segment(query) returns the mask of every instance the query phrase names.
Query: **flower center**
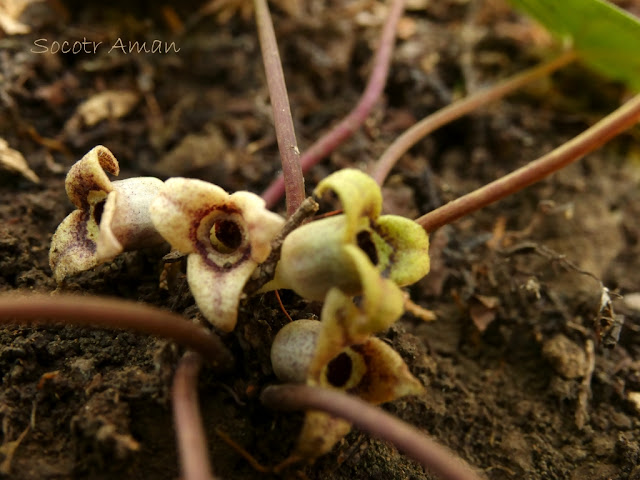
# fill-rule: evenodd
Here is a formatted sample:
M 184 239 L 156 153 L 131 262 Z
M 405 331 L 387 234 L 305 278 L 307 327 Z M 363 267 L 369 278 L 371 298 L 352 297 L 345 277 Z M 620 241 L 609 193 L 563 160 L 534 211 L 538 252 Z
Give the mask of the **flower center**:
M 328 363 L 326 373 L 328 382 L 333 386 L 339 388 L 345 385 L 352 375 L 353 363 L 350 356 L 346 353 L 342 352 Z
M 348 347 L 331 360 L 323 369 L 321 376 L 321 383 L 327 385 L 347 391 L 358 386 L 367 372 L 367 368 L 366 360 L 361 353 L 359 353 L 355 347 Z
M 214 249 L 220 253 L 227 254 L 232 253 L 238 249 L 242 244 L 243 236 L 242 229 L 235 221 L 227 219 L 220 219 L 215 221 L 210 231 L 210 241 Z
M 93 220 L 94 218 L 96 224 L 100 226 L 101 219 L 103 214 L 106 201 L 106 199 L 105 199 L 96 203 L 93 208 Z
M 358 233 L 356 237 L 356 242 L 358 246 L 369 258 L 373 265 L 377 265 L 379 261 L 377 250 L 371 234 L 368 230 L 363 230 Z

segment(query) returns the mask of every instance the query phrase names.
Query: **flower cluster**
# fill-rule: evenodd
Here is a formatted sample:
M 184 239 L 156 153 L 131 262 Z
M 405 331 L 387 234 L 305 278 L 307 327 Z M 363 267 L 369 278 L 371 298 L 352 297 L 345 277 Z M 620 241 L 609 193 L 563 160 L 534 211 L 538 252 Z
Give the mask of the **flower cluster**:
M 245 283 L 258 264 L 265 260 L 271 251 L 271 241 L 285 223 L 282 217 L 265 209 L 264 200 L 250 192 L 238 192 L 230 195 L 218 186 L 195 179 L 172 178 L 164 182 L 156 178 L 143 177 L 111 182 L 105 173 L 119 174 L 118 161 L 106 147 L 98 146 L 89 152 L 69 170 L 65 183 L 68 196 L 77 208 L 60 224 L 53 237 L 50 252 L 50 263 L 55 279 L 60 283 L 68 276 L 87 270 L 112 259 L 123 251 L 152 246 L 168 241 L 174 249 L 187 256 L 187 279 L 195 300 L 204 316 L 212 325 L 224 331 L 231 331 L 235 327 L 238 303 Z
M 306 298 L 324 301 L 321 320 L 314 329 L 313 351 L 304 374 L 307 384 L 339 389 L 358 396 L 374 404 L 387 402 L 406 395 L 423 393 L 423 386 L 410 373 L 403 360 L 392 348 L 372 335 L 386 329 L 402 315 L 404 307 L 404 298 L 400 287 L 416 282 L 429 272 L 428 236 L 421 227 L 411 220 L 396 215 L 381 215 L 382 197 L 379 187 L 372 178 L 358 170 L 344 169 L 325 178 L 313 193 L 319 197 L 331 191 L 340 199 L 343 213 L 301 226 L 285 238 L 274 280 L 264 288 L 290 288 Z M 300 455 L 313 458 L 328 452 L 337 441 L 350 430 L 347 423 L 320 412 L 308 412 L 296 452 Z M 274 346 L 276 360 L 287 344 L 295 351 L 299 348 L 294 333 L 283 331 L 286 340 L 276 339 Z M 301 338 L 309 337 L 309 327 L 300 327 Z
M 343 390 L 373 403 L 383 403 L 405 395 L 421 394 L 424 390 L 402 359 L 390 346 L 373 336 L 389 327 L 404 312 L 404 296 L 400 287 L 416 282 L 429 272 L 428 236 L 418 224 L 403 217 L 381 214 L 382 198 L 379 187 L 371 177 L 357 170 L 346 169 L 328 176 L 313 191 L 318 198 L 333 192 L 341 204 L 343 213 L 301 225 L 284 239 L 274 278 L 261 291 L 285 288 L 293 290 L 305 298 L 324 302 L 320 321 L 303 320 L 292 322 L 279 332 L 272 347 L 272 366 L 281 379 Z M 65 184 L 68 196 L 77 208 L 59 226 L 52 239 L 50 262 L 54 276 L 59 283 L 67 277 L 112 259 L 124 251 L 168 242 L 174 250 L 187 257 L 187 281 L 196 302 L 204 317 L 216 328 L 229 333 L 235 328 L 239 303 L 246 283 L 256 269 L 270 255 L 273 240 L 283 228 L 284 218 L 267 210 L 261 197 L 243 191 L 230 194 L 218 186 L 196 179 L 171 178 L 164 182 L 156 178 L 143 177 L 111 182 L 106 173 L 119 174 L 118 162 L 108 149 L 99 145 L 86 154 L 68 173 Z M 314 458 L 327 452 L 351 428 L 348 423 L 319 412 L 308 412 L 297 448 L 297 455 Z

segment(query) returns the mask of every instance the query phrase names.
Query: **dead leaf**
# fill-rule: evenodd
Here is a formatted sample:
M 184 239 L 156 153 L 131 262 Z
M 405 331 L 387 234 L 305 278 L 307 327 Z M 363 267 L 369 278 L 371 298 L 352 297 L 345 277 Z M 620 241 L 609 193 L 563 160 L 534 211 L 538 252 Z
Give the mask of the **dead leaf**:
M 122 90 L 107 90 L 94 95 L 78 106 L 75 113 L 69 120 L 65 126 L 65 131 L 71 134 L 75 133 L 79 128 L 81 124 L 89 127 L 95 125 L 103 120 L 120 118 L 127 115 L 139 101 L 140 96 L 137 92 Z
M 4 168 L 21 174 L 28 179 L 35 183 L 39 183 L 39 177 L 30 169 L 26 160 L 22 154 L 18 151 L 10 148 L 8 142 L 0 137 L 0 166 Z
M 469 309 L 470 315 L 475 325 L 480 332 L 484 332 L 495 319 L 497 314 L 497 308 L 500 303 L 498 298 L 489 296 L 479 295 L 475 295 L 471 302 L 470 308 Z
M 0 4 L 0 28 L 8 35 L 28 34 L 31 30 L 30 26 L 24 23 L 20 22 L 20 18 L 25 9 L 31 4 L 40 2 L 43 0 L 3 0 Z
M 81 104 L 78 108 L 76 113 L 81 116 L 86 126 L 92 126 L 105 119 L 110 118 L 119 118 L 128 114 L 139 100 L 139 96 L 136 92 L 127 91 L 109 90 L 97 94 Z

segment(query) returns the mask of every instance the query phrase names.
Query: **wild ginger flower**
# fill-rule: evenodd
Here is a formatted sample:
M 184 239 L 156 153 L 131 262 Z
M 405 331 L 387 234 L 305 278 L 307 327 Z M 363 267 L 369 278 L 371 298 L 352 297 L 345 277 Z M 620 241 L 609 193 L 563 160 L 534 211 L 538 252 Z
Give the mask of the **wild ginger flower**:
M 335 173 L 320 182 L 314 193 L 318 196 L 332 190 L 340 200 L 344 213 L 301 226 L 285 238 L 275 278 L 264 288 L 289 288 L 306 298 L 324 301 L 320 322 L 313 326 L 313 354 L 299 353 L 305 362 L 307 384 L 340 389 L 359 396 L 370 403 L 383 403 L 406 395 L 421 394 L 424 390 L 420 382 L 412 376 L 402 358 L 391 348 L 371 334 L 384 330 L 399 318 L 403 311 L 404 301 L 400 287 L 416 282 L 429 272 L 428 237 L 423 228 L 409 219 L 392 215 L 380 215 L 382 202 L 380 189 L 373 179 L 360 171 L 347 169 Z M 314 458 L 328 452 L 350 429 L 350 423 L 325 413 L 312 411 L 307 413 L 295 453 L 306 458 Z M 300 346 L 309 349 L 309 326 L 300 325 Z M 278 363 L 289 349 L 280 345 L 277 336 L 272 355 Z M 280 341 L 296 345 L 298 339 L 285 328 Z M 277 363 L 273 369 L 289 372 Z M 300 374 L 291 373 L 290 378 L 299 378 Z
M 362 342 L 340 349 L 327 361 L 317 362 L 318 358 L 326 358 L 323 351 L 339 329 L 334 320 L 328 319 L 324 310 L 322 321 L 298 320 L 285 325 L 277 334 L 272 345 L 271 356 L 274 372 L 281 380 L 336 389 L 359 397 L 372 404 L 385 403 L 407 395 L 419 395 L 424 393 L 424 387 L 411 373 L 401 356 L 383 341 L 373 336 L 366 337 Z M 323 412 L 311 411 L 306 413 L 303 426 L 296 449 L 296 454 L 308 459 L 316 458 L 330 451 L 334 444 L 350 431 L 351 425 L 347 422 Z
M 237 308 L 245 283 L 258 265 L 266 259 L 271 251 L 271 242 L 284 224 L 284 218 L 266 209 L 264 201 L 253 193 L 241 191 L 230 195 L 220 187 L 200 180 L 181 178 L 170 178 L 165 183 L 164 189 L 151 205 L 150 212 L 153 223 L 158 231 L 176 250 L 187 255 L 187 278 L 190 289 L 199 308 L 206 319 L 216 327 L 227 332 L 234 329 L 237 319 Z
M 68 197 L 77 208 L 61 222 L 52 238 L 49 259 L 55 280 L 60 283 L 68 276 L 87 270 L 112 259 L 123 251 L 162 244 L 164 240 L 156 231 L 149 216 L 149 205 L 163 186 L 162 180 L 151 177 L 138 177 L 111 182 L 106 173 L 119 175 L 119 165 L 112 153 L 105 146 L 96 146 L 72 166 L 65 179 L 65 187 Z
M 373 179 L 361 171 L 345 168 L 325 178 L 316 188 L 315 195 L 320 196 L 332 190 L 340 200 L 344 213 L 309 223 L 298 228 L 285 238 L 275 277 L 264 289 L 289 288 L 306 298 L 314 300 L 325 300 L 332 289 L 338 289 L 345 296 L 362 295 L 365 314 L 369 317 L 370 327 L 362 327 L 370 333 L 384 329 L 401 314 L 403 301 L 398 287 L 414 283 L 429 272 L 428 236 L 420 226 L 411 220 L 395 215 L 381 215 L 382 197 L 379 187 Z

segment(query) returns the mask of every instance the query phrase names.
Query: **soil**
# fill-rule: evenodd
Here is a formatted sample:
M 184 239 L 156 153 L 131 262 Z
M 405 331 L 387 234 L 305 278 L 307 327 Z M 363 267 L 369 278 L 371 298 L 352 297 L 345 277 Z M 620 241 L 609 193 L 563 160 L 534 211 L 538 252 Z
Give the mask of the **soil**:
M 437 313 L 437 321 L 428 323 L 407 314 L 384 335 L 426 387 L 427 394 L 386 404 L 384 408 L 450 447 L 488 479 L 640 479 L 640 308 L 639 131 L 636 127 L 571 167 L 518 194 L 435 232 L 431 238 L 432 273 L 408 289 L 414 302 Z M 37 184 L 6 170 L 0 173 L 0 292 L 57 290 L 48 262 L 48 248 L 57 225 L 73 208 L 64 191 L 64 176 L 69 167 L 96 144 L 106 145 L 120 161 L 122 178 L 141 175 L 197 177 L 234 190 L 262 191 L 280 170 L 258 42 L 253 24 L 237 15 L 223 23 L 208 15 L 180 34 L 175 18 L 185 20 L 206 2 L 107 2 L 113 5 L 62 0 L 31 4 L 21 18 L 32 32 L 0 39 L 0 133 L 10 146 L 23 154 L 41 181 Z M 56 327 L 6 326 L 0 329 L 0 407 L 4 477 L 17 479 L 118 478 L 173 479 L 179 474 L 169 397 L 172 374 L 182 349 L 170 342 L 131 333 L 60 325 Z M 436 2 L 414 1 L 402 20 L 387 89 L 365 126 L 306 177 L 307 192 L 328 173 L 349 166 L 369 170 L 386 147 L 412 123 L 448 103 L 553 55 L 545 33 L 497 0 Z M 413 218 L 519 167 L 571 138 L 618 106 L 627 94 L 624 88 L 576 65 L 448 126 L 420 142 L 396 166 L 384 189 L 386 211 Z M 272 6 L 300 146 L 303 150 L 354 106 L 365 84 L 386 7 L 384 2 L 304 1 L 305 15 L 295 18 Z M 223 479 L 265 478 L 215 432 L 223 431 L 264 466 L 285 460 L 297 437 L 302 415 L 271 412 L 259 404 L 259 390 L 275 381 L 268 358 L 270 341 L 286 319 L 272 293 L 242 303 L 238 328 L 223 338 L 239 360 L 233 374 L 217 378 L 205 368 L 200 379 L 200 397 L 214 473 Z M 182 276 L 169 292 L 157 285 L 165 250 L 127 252 L 113 262 L 74 277 L 58 290 L 130 299 L 168 308 L 194 320 L 199 314 Z M 392 447 L 355 429 L 329 453 L 310 466 L 293 466 L 279 475 L 286 478 L 333 479 L 425 479 L 433 476 Z M 121 117 L 116 108 L 94 123 L 77 115 L 79 104 L 108 89 L 133 91 L 138 102 Z M 601 325 L 601 284 L 626 297 L 614 301 L 615 314 L 624 322 L 618 341 Z M 125 53 L 109 49 L 119 37 L 127 46 L 129 40 L 175 42 L 179 53 Z M 42 45 L 85 39 L 102 43 L 95 53 L 32 53 L 39 38 Z M 293 318 L 316 316 L 321 308 L 284 291 L 281 298 Z M 640 3 L 628 0 L 623 6 L 638 11 Z M 591 345 L 596 353 L 590 380 Z M 10 460 L 11 448 L 25 431 Z

